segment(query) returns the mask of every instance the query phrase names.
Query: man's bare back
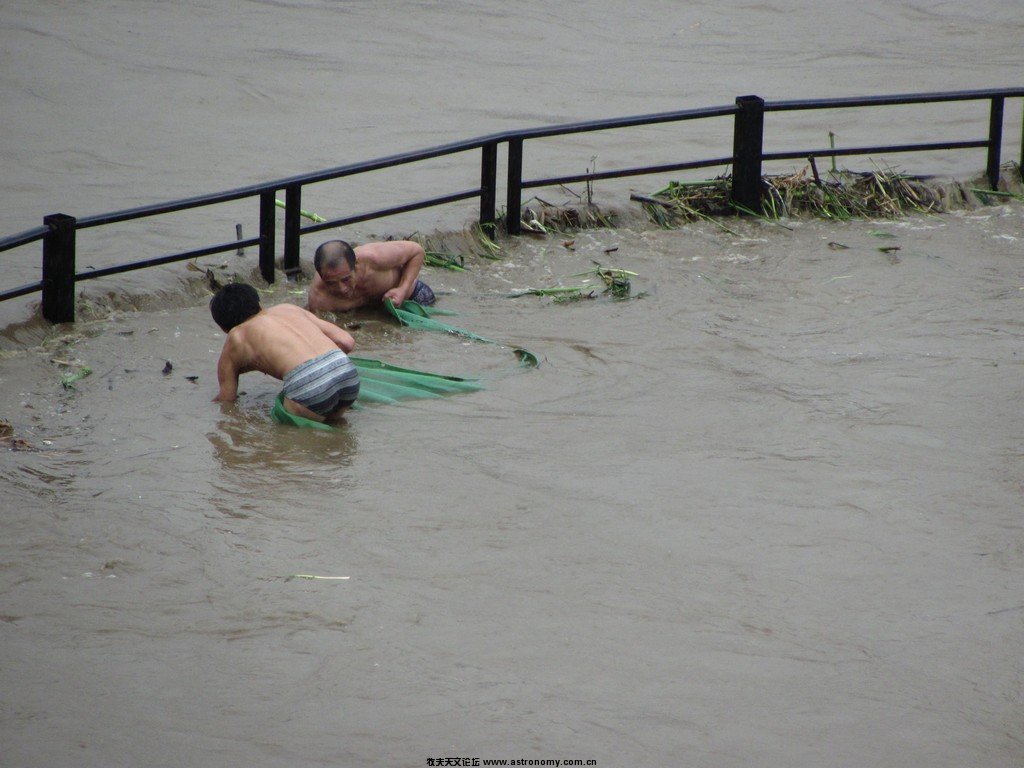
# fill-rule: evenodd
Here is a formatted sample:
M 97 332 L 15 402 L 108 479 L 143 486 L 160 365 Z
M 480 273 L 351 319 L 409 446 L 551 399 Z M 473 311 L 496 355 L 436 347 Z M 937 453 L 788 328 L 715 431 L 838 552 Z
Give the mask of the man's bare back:
M 294 305 L 282 304 L 265 309 L 229 332 L 224 351 L 239 374 L 252 371 L 259 371 L 280 379 L 297 365 L 334 349 L 350 352 L 355 346 L 349 334 L 336 326 Z
M 228 334 L 218 362 L 219 391 L 215 401 L 230 402 L 237 398 L 239 375 L 252 371 L 259 371 L 284 381 L 283 406 L 293 414 L 330 423 L 337 421 L 355 398 L 359 388 L 358 373 L 346 355 L 354 349 L 354 339 L 346 331 L 297 306 L 285 304 L 263 309 L 253 287 L 241 284 L 231 284 L 221 289 L 210 303 L 215 322 Z
M 313 311 L 347 312 L 363 306 L 377 306 L 389 298 L 397 307 L 413 294 L 424 258 L 424 249 L 414 241 L 394 241 L 364 244 L 353 249 L 341 241 L 331 241 L 320 246 L 315 263 L 319 265 L 309 291 L 307 307 Z M 321 258 L 321 250 L 327 255 Z

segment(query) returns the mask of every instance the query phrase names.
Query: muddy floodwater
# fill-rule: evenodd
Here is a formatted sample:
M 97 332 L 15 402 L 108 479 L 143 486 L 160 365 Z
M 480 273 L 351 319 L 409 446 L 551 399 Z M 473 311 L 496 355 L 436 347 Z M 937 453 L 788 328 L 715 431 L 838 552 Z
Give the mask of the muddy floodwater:
M 256 249 L 79 284 L 78 323 L 51 327 L 38 319 L 38 294 L 0 303 L 0 766 L 14 768 L 204 767 L 405 768 L 520 760 L 595 766 L 1021 768 L 1024 746 L 1024 203 L 992 196 L 961 211 L 888 220 L 705 221 L 663 231 L 631 209 L 619 228 L 505 239 L 492 260 L 459 234 L 476 214 L 472 200 L 323 234 L 355 240 L 445 231 L 469 270 L 423 270 L 450 322 L 497 343 L 403 328 L 374 311 L 346 319 L 361 355 L 406 367 L 481 378 L 480 392 L 357 410 L 339 432 L 302 431 L 269 421 L 277 381 L 246 373 L 236 405 L 213 404 L 222 334 L 209 317 L 205 269 L 219 280 L 254 276 Z M 1022 15 L 1016 2 L 929 3 L 673 2 L 522 3 L 290 0 L 43 3 L 11 0 L 0 7 L 1 238 L 36 226 L 51 212 L 85 216 L 227 189 L 517 128 L 733 103 L 737 95 L 795 99 L 1020 86 Z M 958 101 L 919 113 L 897 108 L 883 121 L 833 110 L 810 122 L 774 114 L 765 126 L 770 150 L 864 144 L 978 140 L 988 134 L 987 104 Z M 692 124 L 595 135 L 569 144 L 531 142 L 523 164 L 533 178 L 729 154 L 731 124 Z M 237 222 L 255 236 L 256 210 L 239 205 L 215 216 L 194 212 L 77 233 L 80 270 L 233 240 Z M 372 175 L 304 191 L 303 206 L 330 217 L 439 195 L 480 183 L 477 158 Z M 847 159 L 853 170 L 889 168 L 972 180 L 986 163 L 983 150 Z M 39 280 L 39 244 L 0 254 L 0 290 Z M 589 192 L 610 210 L 673 179 L 655 177 L 599 182 Z M 593 274 L 594 262 L 634 272 L 628 297 L 612 298 Z M 1003 160 L 1020 160 L 1020 99 L 1007 101 Z M 306 280 L 259 286 L 264 304 L 304 303 Z M 574 302 L 515 292 L 585 281 L 594 294 Z M 581 201 L 583 186 L 535 191 L 557 205 Z M 515 347 L 535 353 L 539 368 L 519 367 Z M 302 238 L 306 274 L 317 237 Z
M 571 251 L 559 240 L 510 242 L 503 260 L 428 276 L 457 324 L 503 344 L 398 328 L 371 314 L 355 330 L 361 354 L 416 368 L 484 377 L 480 393 L 357 411 L 344 431 L 327 434 L 273 425 L 267 417 L 277 382 L 247 373 L 237 406 L 214 405 L 214 362 L 222 339 L 201 297 L 173 310 L 125 312 L 60 330 L 0 361 L 1 411 L 32 450 L 4 451 L 3 639 L 4 765 L 424 765 L 435 757 L 590 759 L 608 765 L 818 765 L 1019 765 L 1024 603 L 1021 496 L 1024 480 L 1024 278 L 1022 210 L 1007 207 L 892 222 L 739 224 L 732 235 L 706 223 L 675 231 L 595 230 L 577 234 Z M 507 294 L 583 271 L 595 260 L 635 271 L 631 299 L 568 302 Z M 64 390 L 58 361 L 87 364 L 94 373 Z M 542 360 L 537 370 L 517 370 L 511 346 L 526 346 Z M 267 302 L 301 300 L 301 284 L 263 295 Z

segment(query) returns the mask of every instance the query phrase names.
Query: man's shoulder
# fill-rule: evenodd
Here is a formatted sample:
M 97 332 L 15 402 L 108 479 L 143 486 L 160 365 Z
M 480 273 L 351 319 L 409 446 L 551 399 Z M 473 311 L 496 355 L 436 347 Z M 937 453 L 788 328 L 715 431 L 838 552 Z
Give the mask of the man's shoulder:
M 306 309 L 297 305 L 288 303 L 283 303 L 268 308 L 264 311 L 267 317 L 272 318 L 303 316 L 310 314 Z
M 391 240 L 366 243 L 356 247 L 354 250 L 356 254 L 358 264 L 360 260 L 373 262 L 379 259 L 386 259 L 398 256 L 412 256 L 417 250 L 422 250 L 422 246 L 417 242 L 409 240 Z

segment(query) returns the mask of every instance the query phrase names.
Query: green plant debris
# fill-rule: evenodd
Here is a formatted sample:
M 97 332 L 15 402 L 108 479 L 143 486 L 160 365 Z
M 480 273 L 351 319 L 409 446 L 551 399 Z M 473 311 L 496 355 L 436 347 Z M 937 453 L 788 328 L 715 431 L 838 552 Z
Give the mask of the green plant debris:
M 731 191 L 728 182 L 724 179 L 698 184 L 678 184 L 674 182 L 652 196 L 633 193 L 631 199 L 640 203 L 651 220 L 663 229 L 671 229 L 683 223 L 698 220 L 708 221 L 735 236 L 739 235 L 720 221 L 720 217 L 733 215 L 735 209 L 731 202 Z
M 987 197 L 992 196 L 999 198 L 1009 198 L 1024 202 L 1024 195 L 1018 193 L 1006 191 L 977 188 L 971 187 L 969 190 L 980 197 L 985 203 Z
M 535 207 L 528 206 L 523 208 L 521 219 L 521 226 L 527 233 L 566 236 L 571 232 L 587 229 L 612 228 L 616 227 L 614 215 L 600 210 L 598 206 L 590 202 L 574 206 L 561 206 L 550 203 L 535 197 L 534 199 L 539 205 Z
M 77 371 L 69 372 L 62 375 L 60 381 L 61 385 L 65 390 L 70 389 L 77 389 L 74 384 L 87 376 L 91 375 L 92 371 L 88 366 L 81 366 Z
M 429 250 L 425 250 L 425 258 L 424 263 L 429 266 L 442 268 L 457 271 L 466 271 L 464 264 L 464 257 L 457 254 L 452 254 Z
M 502 251 L 501 246 L 496 243 L 492 237 L 486 230 L 494 231 L 494 225 L 483 225 L 479 223 L 474 223 L 470 230 L 471 237 L 483 250 L 476 254 L 484 259 L 497 260 L 501 258 Z
M 577 302 L 586 299 L 592 299 L 596 298 L 596 293 L 592 290 L 586 293 L 579 291 L 575 293 L 567 293 L 563 295 L 558 295 L 553 297 L 553 302 L 560 304 Z
M 605 267 L 594 261 L 595 267 L 587 271 L 571 275 L 567 279 L 593 276 L 598 278 L 603 282 L 605 287 L 603 292 L 615 298 L 628 298 L 632 291 L 631 278 L 638 276 L 638 273 L 619 268 Z M 567 285 L 559 284 L 547 287 L 522 289 L 508 294 L 508 298 L 517 298 L 528 295 L 552 297 L 557 303 L 565 303 L 588 299 L 597 298 L 599 292 L 585 279 L 583 284 Z M 641 293 L 636 298 L 645 295 Z
M 530 367 L 537 368 L 541 364 L 535 354 L 524 348 L 514 348 L 513 353 L 524 367 Z
M 589 286 L 555 286 L 544 288 L 529 288 L 518 290 L 508 294 L 508 298 L 517 298 L 530 295 L 537 296 L 544 296 L 559 297 L 574 296 L 578 297 L 583 291 L 588 290 Z
M 323 223 L 327 221 L 326 219 L 316 213 L 301 209 L 299 211 L 299 215 L 316 223 Z M 283 209 L 286 209 L 286 202 L 279 199 L 275 199 L 276 206 Z
M 810 165 L 793 174 L 762 177 L 763 209 L 760 213 L 735 204 L 731 199 L 731 177 L 725 176 L 694 182 L 672 182 L 651 195 L 633 194 L 630 198 L 640 203 L 650 219 L 660 227 L 671 228 L 699 219 L 710 220 L 730 232 L 718 219 L 738 211 L 773 222 L 781 217 L 803 215 L 839 220 L 858 218 L 896 218 L 909 212 L 926 213 L 938 210 L 940 202 L 936 193 L 921 182 L 892 169 L 878 169 L 868 172 L 836 171 L 823 178 L 813 173 Z

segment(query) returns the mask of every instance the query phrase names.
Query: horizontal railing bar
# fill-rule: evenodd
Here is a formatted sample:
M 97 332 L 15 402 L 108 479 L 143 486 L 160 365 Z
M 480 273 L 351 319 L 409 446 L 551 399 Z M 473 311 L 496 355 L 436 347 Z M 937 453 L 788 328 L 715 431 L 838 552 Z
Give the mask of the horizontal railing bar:
M 475 139 L 425 150 L 412 151 L 363 162 L 351 164 L 315 173 L 301 175 L 266 183 L 164 203 L 150 205 L 103 214 L 84 217 L 77 220 L 77 230 L 134 219 L 164 214 L 256 196 L 269 191 L 275 192 L 290 185 L 316 183 L 342 177 L 418 161 L 453 153 L 479 148 L 484 141 Z
M 564 124 L 557 124 L 535 128 L 501 132 L 423 150 L 418 150 L 380 158 L 376 160 L 342 166 L 310 174 L 296 176 L 274 182 L 279 187 L 295 184 L 311 184 L 360 173 L 480 148 L 486 144 L 507 142 L 512 139 L 535 138 L 667 122 L 730 115 L 737 111 L 734 105 L 718 107 L 684 110 Z
M 75 274 L 76 281 L 93 279 L 145 268 L 173 263 L 229 251 L 242 247 L 254 246 L 259 244 L 259 238 L 251 238 L 244 240 L 237 240 L 222 244 L 176 254 L 168 255 L 147 260 L 93 270 Z
M 292 185 L 318 183 L 360 173 L 383 169 L 437 157 L 480 148 L 483 144 L 494 139 L 487 138 L 483 139 L 474 139 L 422 150 L 411 151 L 388 156 L 369 161 L 344 165 L 318 172 L 295 176 L 280 180 L 271 185 L 265 185 L 264 189 L 277 189 Z
M 317 172 L 293 176 L 265 183 L 164 203 L 79 218 L 76 227 L 81 229 L 236 200 L 298 184 L 312 184 L 352 175 L 476 149 L 490 143 L 498 143 L 516 139 L 538 138 L 684 120 L 733 115 L 737 110 L 733 104 L 717 107 L 683 110 L 545 126 L 529 129 L 501 132 L 426 149 L 410 151 L 363 162 L 349 164 Z M 1003 89 L 923 94 L 906 94 L 878 97 L 862 97 L 810 100 L 765 102 L 765 111 L 776 111 L 889 105 L 1024 96 L 1024 88 Z
M 299 227 L 297 220 L 286 226 L 285 242 L 286 263 L 297 258 L 299 236 L 332 228 L 424 209 L 472 198 L 481 199 L 481 222 L 488 213 L 493 219 L 495 159 L 498 143 L 507 143 L 509 152 L 508 191 L 509 217 L 517 214 L 521 189 L 654 174 L 733 164 L 751 168 L 759 175 L 761 162 L 818 157 L 830 157 L 983 148 L 988 148 L 988 176 L 993 187 L 997 182 L 1004 99 L 1024 97 L 1024 88 L 993 89 L 766 102 L 755 96 L 738 97 L 734 104 L 509 130 L 419 150 L 415 150 L 234 189 L 76 219 L 63 214 L 46 216 L 46 225 L 0 239 L 0 252 L 43 240 L 44 276 L 48 265 L 55 273 L 43 281 L 0 292 L 0 301 L 38 291 L 44 292 L 43 315 L 49 319 L 63 317 L 47 300 L 68 293 L 73 300 L 74 282 L 107 276 L 257 246 L 261 248 L 261 269 L 265 255 L 273 256 L 273 216 L 266 215 L 267 199 L 282 190 L 300 195 L 303 186 L 474 150 L 483 150 L 481 187 Z M 763 112 L 774 112 L 930 104 L 990 100 L 989 139 L 764 153 L 761 145 Z M 626 168 L 530 180 L 521 179 L 522 149 L 525 140 L 734 115 L 738 123 L 733 129 L 734 155 L 708 160 Z M 130 263 L 74 274 L 75 234 L 78 230 L 245 199 L 260 196 L 261 236 Z M 746 116 L 757 132 L 756 169 L 737 148 L 740 118 Z
M 788 152 L 764 153 L 761 158 L 766 161 L 806 158 L 811 156 L 818 157 L 858 155 L 936 150 L 959 149 L 984 147 L 988 145 L 988 141 L 963 141 L 965 142 L 877 146 L 854 148 L 834 149 L 830 148 L 807 152 L 792 151 Z
M 28 284 L 15 288 L 0 292 L 0 302 L 31 293 L 41 291 L 43 286 L 42 280 L 38 282 Z
M 499 141 L 506 141 L 510 139 L 530 139 L 569 134 L 638 126 L 705 118 L 733 115 L 738 111 L 734 104 L 724 106 L 649 114 L 555 125 L 509 132 L 500 136 Z
M 264 185 L 252 186 L 164 203 L 150 205 L 103 214 L 88 216 L 77 219 L 76 229 L 83 229 L 145 217 L 170 213 L 219 203 L 228 202 L 258 195 L 263 191 L 271 188 Z
M 41 226 L 0 240 L 0 252 L 8 250 L 24 245 L 41 240 L 48 231 L 48 227 Z
M 878 106 L 888 106 L 974 100 L 983 100 L 995 98 L 1005 98 L 1024 97 L 1024 88 L 1006 88 L 1002 89 L 945 92 L 900 94 L 872 97 L 844 97 L 827 99 L 766 101 L 764 105 L 764 111 L 780 111 Z
M 480 188 L 475 188 L 426 200 L 341 218 L 313 224 L 300 229 L 300 234 L 307 234 L 387 216 L 400 214 L 479 196 L 481 192 Z
M 410 151 L 315 172 L 288 177 L 264 183 L 181 200 L 79 218 L 77 228 L 81 229 L 133 219 L 169 213 L 256 196 L 266 191 L 274 191 L 296 184 L 313 184 L 366 172 L 388 168 L 480 148 L 486 144 L 505 142 L 513 138 L 535 138 L 693 119 L 730 115 L 735 113 L 736 107 L 730 106 L 685 110 L 565 124 L 558 124 L 531 129 L 502 132 L 425 149 Z
M 631 168 L 577 175 L 530 180 L 523 180 L 521 188 L 533 188 L 549 186 L 555 186 L 569 183 L 644 175 L 681 170 L 696 169 L 730 164 L 734 161 L 732 156 L 709 160 L 645 167 Z

